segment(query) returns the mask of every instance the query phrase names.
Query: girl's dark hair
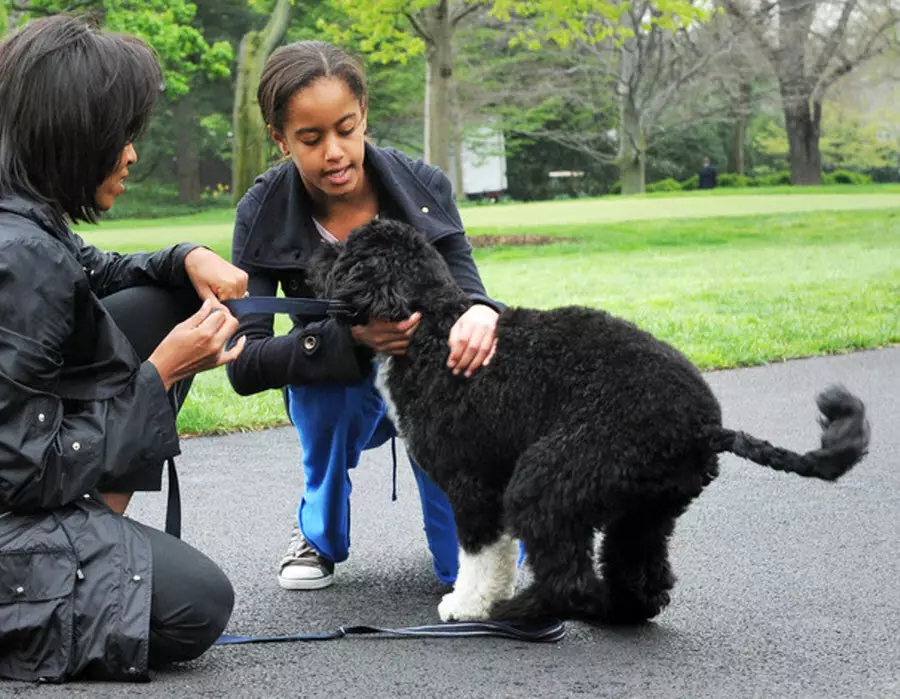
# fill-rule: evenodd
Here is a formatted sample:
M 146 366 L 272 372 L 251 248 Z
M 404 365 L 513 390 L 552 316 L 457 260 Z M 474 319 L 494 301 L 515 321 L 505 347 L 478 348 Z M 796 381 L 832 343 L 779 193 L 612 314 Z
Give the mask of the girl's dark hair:
M 334 77 L 342 79 L 364 109 L 367 103 L 367 92 L 365 72 L 362 64 L 358 59 L 342 49 L 330 43 L 315 41 L 301 41 L 280 47 L 269 56 L 262 71 L 257 97 L 264 122 L 280 133 L 283 129 L 288 103 L 294 94 L 321 78 Z
M 95 199 L 97 187 L 116 170 L 125 147 L 139 136 L 164 85 L 161 70 L 152 49 L 134 37 L 104 32 L 84 21 L 71 17 L 59 15 L 32 21 L 0 45 L 0 195 L 16 194 L 50 204 L 61 215 L 67 215 L 73 221 L 96 221 L 99 214 Z

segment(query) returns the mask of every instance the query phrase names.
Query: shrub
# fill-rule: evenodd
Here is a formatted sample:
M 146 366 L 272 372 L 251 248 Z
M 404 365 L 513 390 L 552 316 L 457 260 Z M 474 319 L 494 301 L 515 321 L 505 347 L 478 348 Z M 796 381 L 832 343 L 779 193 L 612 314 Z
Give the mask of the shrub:
M 846 184 L 855 185 L 870 184 L 872 181 L 872 177 L 856 172 L 842 169 L 827 173 L 823 177 L 824 184 Z
M 780 186 L 791 185 L 791 175 L 790 171 L 779 171 L 771 174 L 758 177 L 759 186 Z
M 726 173 L 718 176 L 718 186 L 723 187 L 747 187 L 749 183 L 748 178 L 743 175 L 735 173 Z
M 694 175 L 681 183 L 681 189 L 684 191 L 692 191 L 697 189 L 699 185 L 699 175 Z
M 648 193 L 657 192 L 673 192 L 682 190 L 681 184 L 676 180 L 672 178 L 668 178 L 646 185 L 646 190 Z
M 127 184 L 127 192 L 117 200 L 114 207 L 104 215 L 104 219 L 146 218 L 163 218 L 190 214 L 214 208 L 231 208 L 230 196 L 214 196 L 204 195 L 200 204 L 189 204 L 179 201 L 177 186 L 150 182 L 135 182 Z

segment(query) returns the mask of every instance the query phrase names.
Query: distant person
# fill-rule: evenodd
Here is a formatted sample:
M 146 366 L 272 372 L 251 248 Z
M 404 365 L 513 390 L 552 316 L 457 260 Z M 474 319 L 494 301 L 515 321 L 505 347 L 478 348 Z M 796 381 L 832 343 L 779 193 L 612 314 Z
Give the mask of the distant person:
M 133 146 L 160 95 L 163 76 L 153 52 L 136 38 L 104 32 L 82 21 L 60 15 L 33 21 L 0 44 L 0 677 L 28 681 L 62 682 L 73 678 L 147 681 L 149 668 L 197 658 L 217 640 L 231 615 L 234 595 L 230 581 L 213 561 L 181 540 L 122 515 L 133 492 L 160 490 L 164 460 L 180 453 L 175 419 L 193 374 L 236 359 L 243 348 L 223 349 L 239 323 L 219 301 L 245 294 L 247 275 L 204 247 L 184 243 L 149 253 L 122 255 L 89 246 L 69 228 L 72 222 L 97 220 L 125 190 L 124 181 L 137 157 Z
M 287 161 L 262 174 L 238 204 L 231 261 L 249 273 L 248 289 L 253 296 L 275 296 L 279 286 L 290 297 L 312 296 L 304 269 L 313 250 L 325 241 L 343 241 L 352 230 L 378 217 L 402 220 L 420 229 L 446 261 L 451 274 L 473 302 L 448 334 L 448 370 L 467 377 L 491 360 L 500 305 L 486 296 L 447 177 L 437 168 L 393 150 L 367 143 L 368 92 L 361 62 L 332 44 L 304 41 L 281 47 L 267 59 L 258 88 L 258 101 L 268 130 Z M 374 352 L 404 354 L 417 325 L 428 321 L 416 313 L 398 323 L 379 318 L 351 328 L 332 320 L 304 324 L 296 321 L 290 334 L 275 337 L 271 315 L 248 315 L 242 319 L 236 336 L 247 338 L 242 356 L 227 368 L 231 383 L 241 396 L 286 387 L 289 415 L 298 432 L 306 481 L 287 550 L 278 566 L 278 585 L 287 590 L 316 590 L 333 584 L 335 565 L 349 557 L 351 470 L 357 466 L 363 450 L 375 448 L 397 434 L 374 382 Z M 458 570 L 458 546 L 453 512 L 445 495 L 417 465 L 413 464 L 434 571 L 441 583 L 453 584 Z M 393 563 L 385 557 L 381 563 L 389 570 Z
M 703 166 L 698 173 L 699 177 L 698 189 L 714 189 L 717 185 L 717 171 L 711 166 L 709 158 L 704 158 L 703 162 Z

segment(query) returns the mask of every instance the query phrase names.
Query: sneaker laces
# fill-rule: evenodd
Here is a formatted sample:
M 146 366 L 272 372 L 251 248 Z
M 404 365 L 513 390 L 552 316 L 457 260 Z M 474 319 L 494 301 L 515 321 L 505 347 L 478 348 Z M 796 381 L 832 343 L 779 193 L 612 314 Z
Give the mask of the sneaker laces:
M 282 566 L 294 561 L 301 561 L 316 560 L 320 558 L 320 555 L 305 538 L 300 531 L 298 526 L 292 530 L 292 533 L 287 552 L 282 560 Z

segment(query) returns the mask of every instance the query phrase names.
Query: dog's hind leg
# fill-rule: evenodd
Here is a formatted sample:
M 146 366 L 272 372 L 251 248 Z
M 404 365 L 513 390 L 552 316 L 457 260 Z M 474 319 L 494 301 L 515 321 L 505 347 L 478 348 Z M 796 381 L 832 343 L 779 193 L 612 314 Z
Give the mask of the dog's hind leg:
M 455 489 L 450 489 L 456 496 L 452 501 L 460 545 L 458 573 L 453 592 L 444 596 L 438 608 L 440 617 L 443 621 L 488 619 L 492 604 L 511 597 L 515 592 L 516 566 L 519 549 L 516 541 L 502 531 L 502 511 L 500 493 L 487 491 L 482 484 L 468 483 L 467 494 L 458 494 Z
M 668 558 L 668 543 L 677 518 L 684 510 L 684 506 L 663 506 L 649 502 L 644 507 L 614 518 L 605 526 L 601 554 L 605 599 L 598 621 L 602 623 L 621 624 L 639 623 L 653 618 L 667 606 L 670 600 L 669 593 L 675 582 Z
M 593 566 L 593 544 L 595 501 L 591 495 L 588 481 L 595 466 L 584 462 L 590 452 L 585 452 L 582 445 L 567 444 L 564 437 L 558 439 L 548 436 L 534 445 L 520 457 L 504 496 L 506 530 L 523 541 L 534 581 L 510 600 L 495 604 L 490 613 L 494 619 L 591 618 L 596 614 L 595 606 L 603 591 Z

